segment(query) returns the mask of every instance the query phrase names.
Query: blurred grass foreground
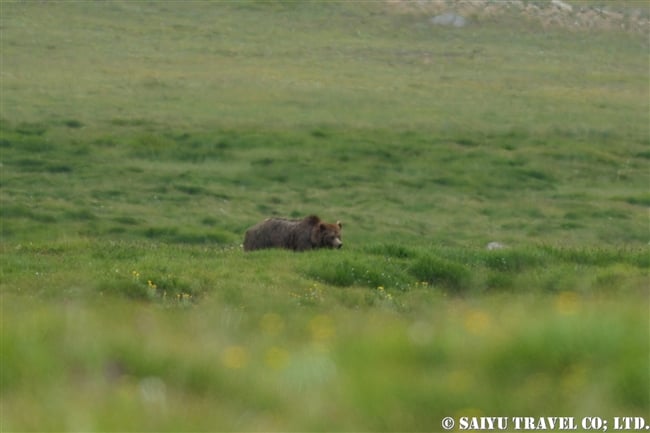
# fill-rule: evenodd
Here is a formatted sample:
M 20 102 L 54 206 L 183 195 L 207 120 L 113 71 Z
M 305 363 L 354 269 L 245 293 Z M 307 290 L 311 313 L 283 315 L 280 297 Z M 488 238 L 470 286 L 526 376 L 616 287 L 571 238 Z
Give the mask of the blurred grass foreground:
M 444 417 L 552 416 L 581 417 L 620 417 L 642 417 L 650 424 L 649 206 L 650 160 L 648 44 L 650 7 L 642 1 L 374 2 L 35 2 L 1 1 L 0 8 L 0 431 L 441 431 Z M 244 230 L 269 216 L 300 217 L 315 213 L 327 221 L 343 220 L 344 250 L 297 253 L 277 249 L 242 253 Z

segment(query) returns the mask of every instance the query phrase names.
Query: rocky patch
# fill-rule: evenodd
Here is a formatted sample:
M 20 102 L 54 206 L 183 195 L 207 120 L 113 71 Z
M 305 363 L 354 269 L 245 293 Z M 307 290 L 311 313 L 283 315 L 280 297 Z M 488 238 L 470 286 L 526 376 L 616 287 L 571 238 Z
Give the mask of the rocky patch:
M 537 22 L 544 28 L 557 27 L 578 30 L 587 30 L 592 29 L 650 34 L 650 8 L 647 3 L 639 2 L 637 8 L 633 2 L 631 6 L 625 6 L 612 2 L 606 6 L 594 6 L 583 3 L 559 0 L 537 1 L 507 0 L 500 1 L 480 0 L 387 0 L 386 3 L 393 12 L 404 14 L 431 15 L 430 22 L 434 25 L 462 27 L 478 21 L 510 15 L 523 19 Z

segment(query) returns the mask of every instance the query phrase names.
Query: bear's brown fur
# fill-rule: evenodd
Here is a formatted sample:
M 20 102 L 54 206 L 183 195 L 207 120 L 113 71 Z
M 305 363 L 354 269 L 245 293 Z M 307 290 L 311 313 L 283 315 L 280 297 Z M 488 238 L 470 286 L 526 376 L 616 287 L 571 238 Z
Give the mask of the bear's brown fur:
M 284 248 L 299 251 L 321 248 L 342 248 L 341 233 L 342 225 L 338 220 L 336 224 L 322 222 L 318 216 L 312 215 L 301 219 L 269 218 L 248 229 L 245 234 L 244 245 L 244 250 L 249 251 L 268 248 Z

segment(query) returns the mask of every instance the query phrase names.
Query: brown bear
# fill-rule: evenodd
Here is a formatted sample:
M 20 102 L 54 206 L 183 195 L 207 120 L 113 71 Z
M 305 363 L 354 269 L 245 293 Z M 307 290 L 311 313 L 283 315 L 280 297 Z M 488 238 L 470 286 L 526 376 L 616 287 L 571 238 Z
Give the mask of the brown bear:
M 341 233 L 342 225 L 338 220 L 336 224 L 322 222 L 318 216 L 312 215 L 301 219 L 268 218 L 247 230 L 244 241 L 244 251 L 249 251 L 268 248 L 284 248 L 299 251 L 321 248 L 342 248 Z

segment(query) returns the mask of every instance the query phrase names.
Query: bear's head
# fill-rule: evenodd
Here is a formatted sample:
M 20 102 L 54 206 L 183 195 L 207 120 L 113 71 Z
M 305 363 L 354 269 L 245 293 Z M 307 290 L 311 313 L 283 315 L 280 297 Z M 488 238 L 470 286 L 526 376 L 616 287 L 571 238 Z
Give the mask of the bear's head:
M 313 228 L 312 239 L 316 248 L 341 248 L 343 245 L 341 238 L 342 223 L 338 220 L 336 224 L 320 222 Z

